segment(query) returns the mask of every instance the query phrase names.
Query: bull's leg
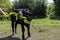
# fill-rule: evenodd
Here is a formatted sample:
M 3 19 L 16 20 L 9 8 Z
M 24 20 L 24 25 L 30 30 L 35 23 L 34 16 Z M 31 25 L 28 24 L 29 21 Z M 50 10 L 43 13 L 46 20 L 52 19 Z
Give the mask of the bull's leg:
M 30 34 L 30 24 L 26 24 L 25 26 L 27 27 L 28 35 L 28 37 L 32 36 Z
M 12 21 L 11 24 L 12 28 L 12 32 L 14 36 L 14 21 Z
M 24 40 L 25 39 L 24 32 L 25 31 L 24 24 L 21 24 L 22 34 L 22 40 Z

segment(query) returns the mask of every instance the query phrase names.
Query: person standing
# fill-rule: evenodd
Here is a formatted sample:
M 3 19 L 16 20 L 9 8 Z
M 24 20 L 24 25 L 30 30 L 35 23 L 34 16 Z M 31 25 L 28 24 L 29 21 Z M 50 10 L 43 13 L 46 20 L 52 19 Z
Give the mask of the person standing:
M 10 12 L 9 17 L 10 15 L 11 24 L 12 30 L 13 36 L 15 32 L 16 35 L 16 30 L 15 26 L 16 20 L 17 13 L 13 11 L 14 12 Z

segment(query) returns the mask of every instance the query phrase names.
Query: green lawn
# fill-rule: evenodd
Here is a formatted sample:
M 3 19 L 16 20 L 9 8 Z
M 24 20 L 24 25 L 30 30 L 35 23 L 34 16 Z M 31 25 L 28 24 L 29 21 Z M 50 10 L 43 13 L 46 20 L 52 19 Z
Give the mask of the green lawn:
M 53 20 L 45 18 L 46 19 L 33 19 L 31 23 L 31 28 L 30 26 L 31 30 L 30 28 L 31 33 L 31 37 L 27 39 L 30 40 L 60 40 L 60 20 Z M 7 36 L 11 35 L 12 34 L 11 29 L 11 22 L 9 21 L 0 21 L 0 32 L 6 32 L 2 34 L 0 34 L 1 39 L 8 37 L 8 40 L 9 39 L 13 40 Z M 19 24 L 17 30 L 18 34 L 17 32 L 18 38 L 21 38 L 21 28 Z M 25 36 L 27 36 L 27 31 L 26 29 Z
M 31 25 L 40 26 L 45 26 L 43 27 L 47 26 L 51 27 L 54 26 L 52 27 L 60 26 L 60 20 L 53 20 L 45 18 L 46 19 L 34 19 L 31 24 Z
M 33 19 L 31 23 L 31 26 L 38 26 L 41 27 L 39 26 L 46 27 L 60 27 L 60 20 L 53 20 L 45 18 L 46 19 Z M 2 30 L 3 28 L 3 30 L 7 28 L 11 27 L 11 22 L 9 21 L 0 21 L 0 30 Z

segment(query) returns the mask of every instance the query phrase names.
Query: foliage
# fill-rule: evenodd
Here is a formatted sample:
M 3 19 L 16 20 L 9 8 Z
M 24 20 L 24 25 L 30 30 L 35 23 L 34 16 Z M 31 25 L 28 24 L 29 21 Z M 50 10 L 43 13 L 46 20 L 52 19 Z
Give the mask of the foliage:
M 13 3 L 14 6 L 12 7 L 17 8 L 30 8 L 34 2 L 32 1 L 34 0 L 15 0 Z
M 55 6 L 55 10 L 54 8 L 55 12 L 55 15 L 59 17 L 60 17 L 60 0 L 54 0 Z
M 4 9 L 3 10 L 3 11 L 8 12 L 9 12 L 9 11 L 12 7 L 11 2 L 10 4 L 10 0 L 0 0 L 0 8 Z
M 8 13 L 9 13 L 12 7 L 10 0 L 0 0 L 0 8 L 1 8 L 3 12 Z M 0 14 L 0 20 L 8 19 L 8 18 L 3 16 L 3 15 Z
M 35 16 L 38 17 L 45 17 L 46 15 L 46 7 L 47 7 L 45 3 L 45 1 L 41 0 L 40 1 L 36 1 L 36 3 L 33 11 Z
M 47 14 L 48 18 L 54 18 L 55 16 L 54 17 L 55 13 L 54 12 L 55 4 L 53 4 L 55 3 L 51 4 L 48 6 L 47 7 Z
M 45 17 L 46 15 L 46 6 L 45 2 L 47 1 L 41 0 L 36 1 L 34 0 L 15 0 L 13 3 L 14 7 L 13 5 L 13 8 L 27 8 L 31 10 L 33 14 L 33 16 L 41 17 Z

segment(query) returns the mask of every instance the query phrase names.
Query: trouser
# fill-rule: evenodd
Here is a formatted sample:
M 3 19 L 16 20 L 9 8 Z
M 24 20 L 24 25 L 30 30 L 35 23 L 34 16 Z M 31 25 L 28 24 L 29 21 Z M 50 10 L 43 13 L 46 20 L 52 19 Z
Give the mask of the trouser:
M 15 24 L 16 22 L 15 21 L 11 21 L 12 32 L 13 34 L 16 33 L 16 29 Z

